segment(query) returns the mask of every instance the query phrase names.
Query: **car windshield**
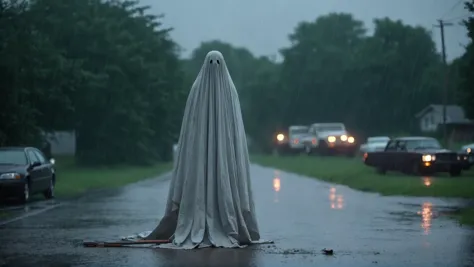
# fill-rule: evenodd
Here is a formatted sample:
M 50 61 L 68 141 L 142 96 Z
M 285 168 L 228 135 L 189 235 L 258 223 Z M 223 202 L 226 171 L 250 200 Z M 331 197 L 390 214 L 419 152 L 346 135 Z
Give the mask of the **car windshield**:
M 9 164 L 22 165 L 26 165 L 27 163 L 27 159 L 25 154 L 24 151 L 18 150 L 0 150 L 0 164 Z
M 381 145 L 385 146 L 388 142 L 388 140 L 384 140 L 386 141 L 378 141 L 368 143 L 371 145 L 377 145 L 375 146 Z
M 474 148 L 474 142 L 473 144 L 469 144 L 462 147 L 464 149 L 470 148 Z
M 330 125 L 326 126 L 321 126 L 318 128 L 320 132 L 321 131 L 344 131 L 344 127 L 340 125 Z
M 291 129 L 290 132 L 292 134 L 304 134 L 308 133 L 308 128 L 297 128 L 295 129 Z
M 441 148 L 441 146 L 437 140 L 433 139 L 425 139 L 421 140 L 411 140 L 406 142 L 406 145 L 407 149 L 417 149 L 432 148 L 437 149 Z
M 368 138 L 368 143 L 387 143 L 389 140 L 389 138 L 385 137 L 370 137 L 372 138 Z

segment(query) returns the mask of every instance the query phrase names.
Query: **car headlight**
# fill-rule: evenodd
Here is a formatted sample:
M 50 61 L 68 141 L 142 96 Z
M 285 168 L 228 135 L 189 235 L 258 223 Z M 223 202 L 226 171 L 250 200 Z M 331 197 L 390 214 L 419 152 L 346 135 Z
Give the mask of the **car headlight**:
M 435 155 L 423 155 L 422 157 L 422 161 L 425 162 L 435 161 L 436 159 Z
M 344 135 L 340 136 L 341 141 L 347 141 L 348 139 L 347 135 Z
M 351 136 L 352 137 L 348 137 L 347 141 L 350 143 L 354 143 L 355 142 L 355 138 Z
M 21 175 L 17 173 L 5 173 L 0 175 L 0 179 L 20 179 L 21 177 Z
M 467 148 L 466 151 L 468 154 L 472 152 L 472 149 L 471 148 Z
M 328 142 L 332 143 L 336 141 L 336 137 L 334 136 L 329 136 L 328 138 Z
M 286 138 L 285 137 L 284 135 L 280 133 L 280 134 L 277 135 L 277 139 L 278 141 L 282 141 Z

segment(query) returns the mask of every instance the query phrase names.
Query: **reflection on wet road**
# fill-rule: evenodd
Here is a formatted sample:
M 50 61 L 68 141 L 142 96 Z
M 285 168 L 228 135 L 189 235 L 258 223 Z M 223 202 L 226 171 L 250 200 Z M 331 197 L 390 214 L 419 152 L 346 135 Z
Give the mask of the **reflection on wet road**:
M 331 209 L 342 209 L 344 206 L 344 200 L 343 195 L 339 194 L 336 194 L 336 188 L 331 186 L 330 191 L 329 197 L 330 201 L 330 205 Z
M 273 182 L 273 186 L 275 193 L 275 197 L 274 202 L 277 203 L 278 203 L 278 193 L 280 190 L 281 186 L 281 182 L 279 176 L 280 176 L 280 172 L 276 170 L 274 176 Z
M 433 216 L 432 208 L 432 204 L 428 202 L 424 202 L 422 205 L 422 210 L 417 213 L 420 215 L 421 215 L 421 221 L 422 219 L 421 226 L 424 231 L 424 234 L 428 234 L 430 233 L 431 223 Z
M 450 202 L 432 198 L 415 198 L 387 197 L 355 191 L 343 186 L 330 184 L 293 174 L 253 165 L 251 170 L 254 195 L 262 238 L 275 240 L 275 244 L 250 247 L 246 249 L 212 249 L 192 251 L 134 248 L 115 249 L 85 248 L 81 246 L 82 240 L 102 240 L 113 239 L 154 228 L 164 212 L 168 191 L 169 177 L 141 182 L 107 194 L 103 196 L 92 195 L 33 217 L 26 218 L 0 227 L 0 258 L 14 266 L 44 266 L 53 261 L 58 265 L 77 266 L 295 266 L 393 266 L 470 266 L 474 264 L 472 253 L 474 231 L 459 227 L 457 223 L 443 216 L 437 216 L 444 209 L 457 204 L 454 200 Z M 335 256 L 324 256 L 319 251 L 324 248 L 333 248 Z M 421 181 L 427 186 L 427 179 Z

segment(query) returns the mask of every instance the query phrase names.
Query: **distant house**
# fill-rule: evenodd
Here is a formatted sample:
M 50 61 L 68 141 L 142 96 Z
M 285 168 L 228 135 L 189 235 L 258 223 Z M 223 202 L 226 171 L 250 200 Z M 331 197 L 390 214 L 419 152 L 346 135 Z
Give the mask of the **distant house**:
M 74 131 L 58 131 L 51 133 L 44 133 L 47 141 L 51 144 L 51 151 L 52 155 L 75 155 L 76 149 L 76 136 Z
M 474 121 L 468 119 L 465 115 L 464 109 L 462 107 L 455 105 L 446 105 L 446 124 L 450 142 L 465 142 L 474 140 Z M 432 133 L 442 129 L 439 127 L 443 125 L 443 105 L 430 105 L 425 108 L 415 115 L 419 123 L 420 130 L 425 133 Z
M 443 105 L 433 105 L 433 104 L 426 107 L 414 116 L 419 120 L 420 131 L 425 132 L 434 132 L 438 130 L 438 126 L 443 124 Z M 463 108 L 459 106 L 455 105 L 446 105 L 446 124 L 470 124 L 473 122 L 466 118 Z

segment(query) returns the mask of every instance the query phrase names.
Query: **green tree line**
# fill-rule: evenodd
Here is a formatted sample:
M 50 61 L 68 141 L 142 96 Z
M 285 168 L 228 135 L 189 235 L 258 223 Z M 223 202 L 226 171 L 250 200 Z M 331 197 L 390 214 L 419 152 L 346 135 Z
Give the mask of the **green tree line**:
M 384 18 L 374 19 L 374 31 L 369 34 L 365 25 L 350 14 L 340 13 L 331 13 L 309 22 L 301 22 L 289 36 L 291 45 L 280 50 L 283 57 L 283 62 L 274 62 L 267 57 L 256 58 L 247 50 L 217 41 L 205 42 L 195 52 L 187 64 L 191 73 L 197 71 L 195 65 L 201 61 L 202 53 L 210 48 L 221 49 L 230 65 L 230 71 L 239 86 L 247 132 L 262 149 L 269 150 L 275 133 L 292 125 L 306 125 L 317 122 L 342 122 L 358 137 L 371 135 L 416 134 L 420 129 L 414 115 L 430 104 L 443 104 L 445 77 L 447 72 L 449 84 L 448 104 L 461 104 L 467 107 L 471 103 L 466 96 L 468 81 L 463 82 L 472 72 L 472 66 L 466 64 L 465 56 L 453 61 L 446 72 L 441 55 L 437 52 L 431 31 L 422 27 L 407 25 L 401 21 Z
M 181 111 L 186 94 L 183 85 L 183 73 L 178 56 L 178 47 L 169 36 L 169 30 L 161 26 L 160 17 L 151 15 L 146 12 L 148 8 L 139 6 L 137 1 L 63 0 L 51 1 L 47 0 L 13 1 L 2 0 L 0 10 L 0 39 L 3 44 L 0 49 L 0 59 L 2 87 L 0 145 L 37 144 L 41 131 L 75 130 L 77 138 L 77 159 L 84 164 L 124 163 L 141 164 L 170 158 L 171 146 L 179 132 Z
M 314 21 L 302 22 L 289 34 L 290 46 L 281 49 L 282 62 L 277 62 L 269 57 L 256 57 L 247 49 L 217 40 L 203 42 L 188 59 L 179 60 L 179 47 L 169 36 L 170 29 L 163 28 L 160 22 L 163 17 L 150 15 L 146 6 L 139 6 L 138 1 L 98 0 L 40 0 L 22 1 L 0 0 L 0 62 L 2 86 L 2 96 L 0 100 L 0 145 L 36 144 L 41 140 L 41 131 L 75 130 L 77 137 L 77 160 L 85 164 L 108 164 L 121 163 L 144 164 L 170 158 L 171 145 L 177 141 L 186 96 L 207 52 L 214 49 L 222 52 L 240 95 L 247 133 L 259 148 L 265 150 L 270 146 L 274 133 L 290 125 L 320 122 L 343 122 L 357 136 L 417 131 L 414 115 L 428 104 L 441 103 L 444 78 L 444 66 L 429 30 L 387 18 L 374 19 L 374 32 L 369 33 L 363 22 L 346 13 L 333 13 L 318 17 Z M 472 85 L 473 55 L 471 42 L 463 56 L 450 64 L 450 92 L 448 102 L 463 104 L 470 116 L 474 118 Z M 465 21 L 471 41 L 473 37 L 473 21 Z M 473 13 L 472 0 L 465 7 Z

